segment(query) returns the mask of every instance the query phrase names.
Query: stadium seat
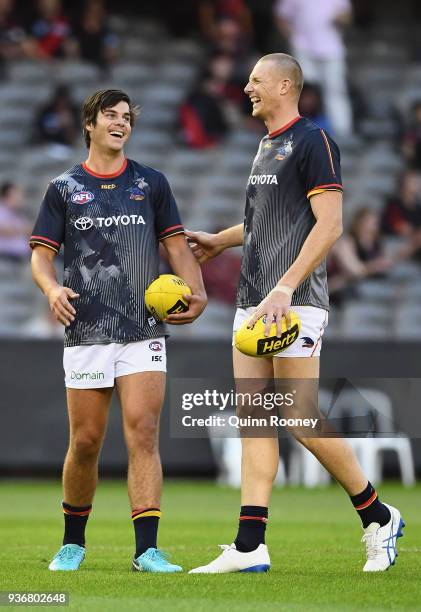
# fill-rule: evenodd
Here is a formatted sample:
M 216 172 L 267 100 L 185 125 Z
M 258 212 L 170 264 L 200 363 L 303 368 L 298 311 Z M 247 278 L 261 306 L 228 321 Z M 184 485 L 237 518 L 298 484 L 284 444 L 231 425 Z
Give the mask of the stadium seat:
M 36 85 L 42 82 L 46 82 L 53 76 L 52 73 L 51 66 L 48 62 L 23 60 L 23 61 L 12 62 L 8 68 L 8 76 L 11 82 Z
M 396 453 L 401 474 L 402 483 L 406 486 L 412 486 L 415 482 L 413 457 L 409 438 L 395 429 L 392 404 L 386 393 L 375 389 L 365 388 L 357 389 L 345 389 L 334 402 L 333 411 L 334 417 L 339 418 L 343 415 L 362 416 L 369 413 L 376 431 L 370 434 L 374 437 L 348 438 L 349 443 L 358 457 L 363 470 L 372 484 L 380 483 L 382 479 L 383 453 L 388 450 Z M 394 437 L 384 437 L 388 434 L 394 434 Z
M 384 304 L 390 303 L 399 297 L 399 287 L 390 282 L 387 278 L 383 280 L 367 280 L 358 284 L 358 294 L 364 301 L 377 302 Z
M 165 62 L 162 66 L 158 73 L 160 79 L 164 82 L 170 84 L 176 83 L 177 84 L 183 84 L 184 88 L 190 86 L 194 81 L 198 72 L 198 67 L 196 63 L 184 62 L 178 61 L 180 62 Z
M 396 311 L 396 332 L 398 336 L 410 340 L 421 339 L 421 308 L 420 299 L 421 295 L 420 286 L 413 287 L 413 291 L 412 296 L 415 298 L 413 304 L 403 304 L 398 307 Z M 408 294 L 406 294 L 406 298 L 408 299 Z
M 140 61 L 143 63 L 149 63 L 153 65 L 159 55 L 160 48 L 159 50 L 160 41 L 158 40 L 151 44 L 146 40 L 141 38 L 138 35 L 134 37 L 128 36 L 124 39 L 123 48 L 123 59 L 126 59 L 130 62 Z
M 414 464 L 410 442 L 408 437 L 395 431 L 391 401 L 386 394 L 375 389 L 363 388 L 365 389 L 346 389 L 342 391 L 332 404 L 332 393 L 324 389 L 319 389 L 319 403 L 321 412 L 330 416 L 334 421 L 346 418 L 355 418 L 354 422 L 358 428 L 360 423 L 368 422 L 375 422 L 378 434 L 396 433 L 394 437 L 383 437 L 374 435 L 373 437 L 347 437 L 347 441 L 355 452 L 363 470 L 368 479 L 374 484 L 382 482 L 383 453 L 390 450 L 396 454 L 400 469 L 402 482 L 406 486 L 411 486 L 415 484 L 415 477 Z M 302 484 L 307 487 L 319 486 L 328 484 L 330 480 L 329 474 L 313 455 L 299 443 L 294 440 L 290 461 L 290 468 L 288 474 L 288 482 L 295 485 Z
M 408 281 L 419 282 L 420 274 L 420 265 L 414 262 L 408 261 L 403 261 L 391 268 L 389 272 L 390 278 L 395 279 Z
M 191 39 L 173 39 L 168 42 L 165 45 L 163 50 L 166 57 L 170 58 L 173 60 L 178 60 L 195 65 L 198 65 L 198 60 L 203 58 L 205 51 L 202 45 Z
M 93 64 L 81 61 L 62 61 L 57 72 L 60 76 L 60 81 L 65 82 L 70 87 L 73 85 L 77 85 L 81 83 L 86 83 L 92 91 L 92 84 L 99 79 L 100 75 L 98 67 Z
M 141 96 L 140 95 L 139 100 L 141 104 L 141 114 L 139 120 L 139 125 L 145 124 L 149 127 L 168 127 L 172 128 L 176 120 L 176 110 L 174 107 L 166 108 L 150 104 L 144 104 Z
M 181 103 L 185 95 L 185 88 L 182 86 L 168 85 L 163 83 L 161 84 L 153 85 L 145 90 L 143 98 L 143 104 L 148 105 L 159 105 L 167 108 L 170 107 L 174 107 Z
M 149 83 L 149 79 L 151 79 L 154 74 L 154 69 L 152 65 L 147 63 L 135 62 L 129 62 L 119 62 L 113 65 L 111 73 L 111 80 L 114 84 L 114 86 L 119 86 L 123 89 L 133 87 L 140 87 L 146 83 Z
M 357 338 L 361 339 L 368 338 L 389 338 L 393 332 L 393 320 L 391 310 L 386 305 L 360 301 L 360 303 L 351 302 L 345 305 L 343 317 L 343 336 L 348 339 Z
M 182 148 L 178 148 L 172 161 L 171 168 L 185 178 L 187 176 L 197 176 L 207 172 L 213 167 L 215 154 L 213 151 L 199 151 Z

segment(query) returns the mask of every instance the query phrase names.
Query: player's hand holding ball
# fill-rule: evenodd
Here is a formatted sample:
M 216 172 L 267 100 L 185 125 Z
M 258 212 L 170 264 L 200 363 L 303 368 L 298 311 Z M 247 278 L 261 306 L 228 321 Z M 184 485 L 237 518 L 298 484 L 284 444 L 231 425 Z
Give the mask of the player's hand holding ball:
M 248 327 L 253 328 L 257 321 L 266 315 L 265 324 L 265 328 L 264 333 L 267 338 L 271 333 L 272 322 L 276 320 L 276 332 L 279 338 L 283 334 L 282 325 L 283 318 L 285 317 L 287 328 L 291 328 L 291 321 L 289 312 L 293 291 L 290 287 L 282 284 L 278 284 L 257 307 L 248 321 Z
M 172 274 L 165 274 L 160 276 L 151 283 L 146 290 L 145 295 L 145 301 L 147 309 L 153 314 L 155 318 L 170 324 L 179 325 L 190 323 L 194 321 L 201 313 L 205 308 L 207 301 L 206 295 L 198 294 L 194 294 L 184 280 L 177 276 Z

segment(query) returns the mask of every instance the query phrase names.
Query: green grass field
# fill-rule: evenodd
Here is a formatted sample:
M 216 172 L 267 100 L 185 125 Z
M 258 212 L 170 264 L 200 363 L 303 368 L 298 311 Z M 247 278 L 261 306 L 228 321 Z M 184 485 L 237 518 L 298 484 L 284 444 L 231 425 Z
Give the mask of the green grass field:
M 63 521 L 59 506 L 61 498 L 59 483 L 3 482 L 0 486 L 0 591 L 65 591 L 70 594 L 70 609 L 89 610 L 191 611 L 195 612 L 301 610 L 421 610 L 421 487 L 406 490 L 396 485 L 381 486 L 381 499 L 399 506 L 406 521 L 405 536 L 400 542 L 398 563 L 390 571 L 379 574 L 363 574 L 364 550 L 360 542 L 361 528 L 348 499 L 337 486 L 314 490 L 292 489 L 276 489 L 272 499 L 267 536 L 273 567 L 268 574 L 238 574 L 208 576 L 180 574 L 167 576 L 135 573 L 129 568 L 133 549 L 133 534 L 124 482 L 100 482 L 87 532 L 87 557 L 80 571 L 73 573 L 55 573 L 47 571 L 47 564 L 61 542 Z M 230 543 L 234 536 L 239 506 L 239 492 L 202 482 L 166 482 L 159 542 L 185 570 L 209 561 L 218 553 L 217 544 Z

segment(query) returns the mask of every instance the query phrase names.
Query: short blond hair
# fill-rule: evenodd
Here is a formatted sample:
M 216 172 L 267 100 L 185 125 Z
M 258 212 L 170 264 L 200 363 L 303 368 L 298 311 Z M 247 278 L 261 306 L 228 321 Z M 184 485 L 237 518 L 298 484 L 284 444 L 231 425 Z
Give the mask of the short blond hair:
M 293 56 L 283 53 L 274 53 L 263 56 L 259 61 L 266 61 L 270 61 L 274 63 L 280 72 L 285 75 L 290 79 L 298 98 L 300 97 L 304 82 L 303 73 L 300 64 Z

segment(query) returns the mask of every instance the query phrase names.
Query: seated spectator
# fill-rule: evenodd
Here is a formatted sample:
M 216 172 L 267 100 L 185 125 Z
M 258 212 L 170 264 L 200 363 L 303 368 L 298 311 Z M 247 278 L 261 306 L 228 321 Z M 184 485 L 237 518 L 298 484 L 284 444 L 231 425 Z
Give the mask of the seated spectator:
M 62 4 L 61 0 L 38 0 L 37 5 L 37 12 L 35 17 L 29 27 L 29 34 L 31 38 L 31 43 L 30 52 L 35 58 L 46 59 L 64 57 L 74 54 L 74 43 L 71 37 L 71 29 L 69 21 L 62 9 Z
M 229 55 L 220 53 L 212 56 L 208 64 L 208 69 L 213 81 L 215 84 L 215 90 L 218 90 L 220 96 L 228 102 L 232 103 L 235 105 L 240 105 L 244 96 L 244 85 L 237 77 L 235 70 L 236 67 L 234 59 Z
M 331 124 L 324 111 L 323 105 L 323 101 L 320 87 L 317 84 L 305 83 L 303 87 L 299 102 L 299 111 L 301 115 L 310 119 L 316 123 L 321 128 L 325 130 L 329 133 L 332 131 Z
M 328 264 L 329 289 L 332 297 L 332 302 L 337 304 L 347 297 L 353 297 L 357 296 L 356 282 L 371 277 L 381 277 L 396 261 L 384 255 L 380 231 L 380 218 L 377 212 L 367 207 L 363 207 L 354 214 L 349 231 L 344 234 L 333 247 L 330 253 Z
M 200 0 L 198 6 L 199 22 L 202 33 L 209 42 L 221 50 L 221 33 L 227 35 L 230 28 L 229 38 L 232 38 L 234 32 L 235 38 L 241 38 L 250 42 L 253 37 L 253 24 L 250 11 L 244 0 Z
M 412 110 L 412 120 L 404 132 L 402 143 L 402 147 L 403 153 L 410 167 L 417 170 L 421 170 L 421 100 L 419 100 L 414 103 Z
M 103 0 L 89 0 L 85 5 L 80 22 L 76 23 L 75 28 L 75 34 L 79 47 L 81 57 L 87 61 L 97 64 L 100 68 L 105 69 L 117 58 L 117 37 L 109 28 L 106 9 Z
M 383 215 L 383 229 L 387 234 L 404 237 L 406 243 L 404 249 L 407 257 L 412 256 L 419 262 L 421 259 L 421 174 L 413 170 L 409 169 L 404 171 L 399 180 L 398 189 L 398 193 L 387 200 Z
M 22 57 L 24 54 L 24 49 L 25 33 L 24 29 L 20 24 L 15 14 L 15 4 L 14 0 L 0 0 L 0 61 L 1 63 L 0 70 L 3 70 L 3 62 L 5 62 Z
M 183 143 L 193 148 L 203 149 L 212 148 L 222 141 L 229 131 L 229 126 L 224 111 L 223 105 L 219 93 L 219 85 L 216 79 L 208 74 L 195 90 L 190 94 L 185 102 L 181 106 L 179 110 L 180 134 Z
M 38 111 L 35 122 L 35 141 L 39 143 L 57 144 L 66 147 L 70 147 L 75 144 L 79 132 L 78 111 L 76 106 L 72 100 L 68 88 L 64 85 L 59 85 L 56 89 L 51 100 Z
M 392 235 L 406 236 L 410 238 L 416 231 L 421 229 L 421 174 L 409 169 L 404 171 L 399 180 L 398 187 L 398 193 L 387 200 L 383 216 L 383 228 L 386 233 Z
M 250 49 L 250 44 L 249 40 L 244 34 L 239 23 L 236 20 L 226 17 L 219 20 L 215 25 L 215 36 L 209 41 L 210 45 L 210 49 L 212 53 L 219 53 L 228 54 L 238 60 L 247 57 Z
M 14 183 L 9 182 L 3 184 L 0 188 L 0 258 L 20 262 L 29 258 L 30 250 L 28 244 L 28 240 L 32 229 L 31 225 L 26 217 L 22 212 L 24 201 L 24 196 L 22 188 Z

